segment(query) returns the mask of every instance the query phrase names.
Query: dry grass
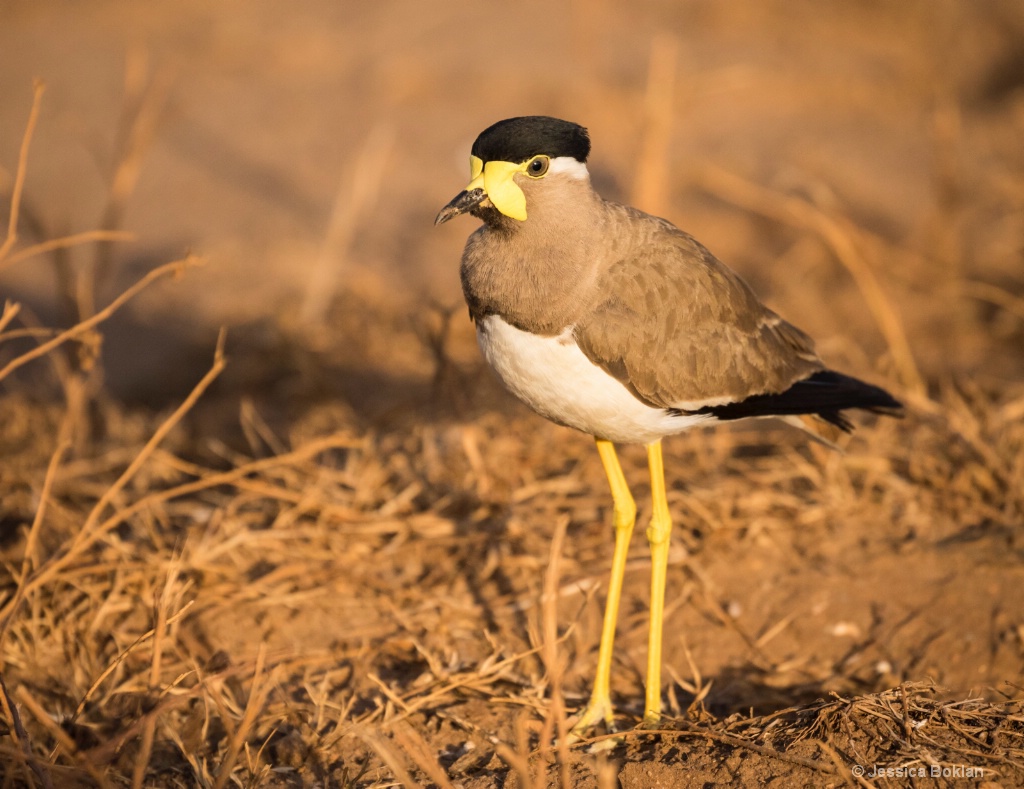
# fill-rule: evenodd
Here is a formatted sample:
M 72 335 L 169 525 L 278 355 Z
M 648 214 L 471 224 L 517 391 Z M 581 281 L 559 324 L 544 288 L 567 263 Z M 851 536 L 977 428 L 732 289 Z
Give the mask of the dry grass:
M 9 301 L 0 317 L 2 561 L 0 565 L 0 751 L 4 787 L 465 786 L 797 785 L 899 786 L 907 782 L 891 770 L 939 769 L 936 785 L 955 784 L 954 767 L 1004 786 L 1024 783 L 1024 691 L 1016 684 L 1024 655 L 1024 625 L 1017 601 L 1024 550 L 1024 387 L 1015 382 L 1024 336 L 1017 225 L 986 211 L 982 194 L 956 187 L 962 171 L 944 158 L 936 188 L 957 191 L 956 203 L 937 202 L 952 236 L 893 239 L 859 221 L 840 201 L 767 187 L 710 166 L 693 183 L 734 207 L 774 223 L 760 231 L 784 248 L 779 257 L 829 309 L 865 314 L 865 332 L 877 332 L 877 355 L 835 339 L 832 354 L 884 379 L 912 406 L 904 421 L 868 423 L 840 454 L 819 455 L 790 433 L 757 425 L 680 437 L 666 448 L 672 513 L 681 534 L 672 554 L 666 649 L 670 715 L 661 731 L 638 731 L 647 561 L 639 539 L 628 569 L 613 691 L 623 712 L 621 742 L 602 736 L 570 747 L 565 735 L 590 683 L 610 546 L 605 527 L 611 504 L 589 439 L 559 430 L 499 399 L 476 364 L 464 362 L 468 331 L 452 327 L 444 310 L 439 330 L 396 319 L 388 296 L 331 274 L 326 263 L 354 244 L 350 213 L 367 212 L 383 175 L 375 161 L 392 145 L 384 132 L 369 135 L 351 183 L 343 179 L 314 288 L 302 308 L 341 336 L 404 346 L 435 370 L 435 395 L 464 405 L 462 411 L 411 397 L 377 424 L 311 396 L 289 421 L 217 384 L 226 368 L 247 363 L 222 335 L 190 394 L 165 412 L 128 408 L 102 395 L 96 353 L 109 316 L 162 279 L 189 275 L 193 256 L 156 268 L 101 309 L 88 282 L 76 284 L 79 323 L 59 330 L 34 325 Z M 76 245 L 124 241 L 119 225 L 167 93 L 161 77 L 149 89 L 134 67 L 130 81 L 137 110 L 128 114 L 103 228 L 19 247 L 19 213 L 42 88 L 38 86 L 10 192 L 8 234 L 0 250 L 0 270 Z M 678 41 L 662 37 L 652 42 L 645 94 L 608 97 L 609 115 L 633 102 L 647 107 L 639 139 L 647 162 L 632 186 L 641 199 L 671 205 L 672 104 L 711 88 L 677 80 Z M 936 156 L 951 157 L 960 131 L 941 101 L 936 118 Z M 1004 185 L 1005 206 L 1024 206 L 1020 152 L 1000 163 L 1018 179 Z M 238 414 L 237 438 L 207 429 L 206 406 Z M 957 357 L 985 348 L 977 368 L 936 367 L 949 343 Z M 623 463 L 642 503 L 643 456 L 626 449 Z M 957 336 L 932 336 L 926 329 L 952 309 Z M 347 349 L 308 351 L 318 363 L 352 362 Z M 851 282 L 813 280 L 824 256 Z M 986 234 L 989 256 L 967 253 L 962 239 Z M 93 263 L 100 276 L 110 249 L 101 246 Z M 289 349 L 308 340 L 280 330 Z
M 31 528 L 5 549 L 11 587 L 4 610 L 3 675 L 14 689 L 9 706 L 11 779 L 42 785 L 118 785 L 120 775 L 138 785 L 262 785 L 389 785 L 392 775 L 405 785 L 437 784 L 512 770 L 523 786 L 574 785 L 599 768 L 583 747 L 565 747 L 566 709 L 582 702 L 588 670 L 568 662 L 592 646 L 568 624 L 581 608 L 598 609 L 585 592 L 603 577 L 601 535 L 576 536 L 567 561 L 558 562 L 568 518 L 554 515 L 568 494 L 574 511 L 599 515 L 606 504 L 594 463 L 564 471 L 572 454 L 538 457 L 532 442 L 507 437 L 508 425 L 485 421 L 486 440 L 504 449 L 488 456 L 490 497 L 470 493 L 482 485 L 464 451 L 460 427 L 396 437 L 338 433 L 263 459 L 236 458 L 222 470 L 182 459 L 180 441 L 164 437 L 176 411 L 147 436 L 138 420 L 133 443 L 121 439 L 89 459 L 68 462 L 60 446 L 41 477 L 29 467 L 4 476 L 9 491 L 38 489 L 41 506 Z M 1019 702 L 945 701 L 930 688 L 911 687 L 797 707 L 764 716 L 713 718 L 697 703 L 666 731 L 628 733 L 626 747 L 640 752 L 654 738 L 699 765 L 746 753 L 761 758 L 733 775 L 752 782 L 774 773 L 813 781 L 816 773 L 843 780 L 849 765 L 973 765 L 1013 781 L 1024 777 L 1024 723 Z M 1023 435 L 1018 418 L 1006 423 L 1020 400 L 996 408 L 986 402 L 984 421 L 963 402 L 942 409 L 952 421 L 968 420 L 964 436 L 923 423 L 901 429 L 903 440 L 875 437 L 888 451 L 880 466 L 860 458 L 832 470 L 860 502 L 867 494 L 892 513 L 913 506 L 965 523 L 983 513 L 1004 522 L 1021 470 L 988 464 L 973 448 L 983 445 L 990 460 L 1017 458 Z M 833 482 L 822 479 L 808 496 L 804 464 L 782 458 L 727 464 L 727 479 L 715 484 L 713 464 L 692 451 L 671 458 L 709 485 L 693 506 L 676 497 L 676 516 L 689 525 L 701 510 L 720 535 L 797 517 L 848 518 L 854 502 L 820 498 Z M 495 509 L 521 482 L 501 468 L 532 469 L 540 480 L 521 497 L 504 532 L 495 532 Z M 753 480 L 768 492 L 736 513 L 718 509 Z M 58 425 L 59 410 L 22 403 L 22 420 Z M 789 669 L 766 656 L 760 677 L 785 677 Z M 554 541 L 516 522 L 556 522 Z M 776 634 L 767 631 L 752 638 L 762 656 Z M 962 450 L 942 456 L 939 443 L 962 441 Z M 858 658 L 846 655 L 843 674 L 855 675 Z M 704 588 L 694 593 L 711 606 L 715 595 Z M 328 643 L 315 630 L 328 627 L 335 634 Z M 642 616 L 624 625 L 642 632 Z

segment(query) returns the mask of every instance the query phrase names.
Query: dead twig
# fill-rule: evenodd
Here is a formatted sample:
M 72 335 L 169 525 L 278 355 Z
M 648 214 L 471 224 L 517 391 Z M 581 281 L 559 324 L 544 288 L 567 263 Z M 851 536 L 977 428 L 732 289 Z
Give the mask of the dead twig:
M 29 784 L 33 785 L 31 774 L 24 771 L 26 764 L 39 779 L 45 789 L 53 789 L 53 784 L 49 772 L 40 765 L 32 752 L 30 739 L 14 701 L 11 697 L 1 671 L 0 673 L 0 702 L 3 706 L 3 710 L 11 724 L 12 737 L 18 747 L 19 760 L 21 761 L 24 775 Z
M 224 354 L 224 346 L 226 339 L 226 332 L 222 330 L 219 336 L 215 350 L 213 365 L 174 412 L 160 425 L 143 448 L 114 483 L 105 492 L 93 508 L 84 525 L 73 542 L 69 553 L 73 553 L 82 541 L 88 540 L 101 515 L 142 467 L 168 434 L 192 408 L 205 391 L 221 373 L 226 365 Z
M 7 613 L 0 628 L 0 647 L 4 644 L 13 618 L 26 593 L 26 583 L 35 560 L 35 548 L 41 526 L 50 497 L 54 479 L 64 455 L 71 445 L 66 439 L 62 439 L 50 459 L 44 479 L 38 506 L 27 536 L 21 570 L 18 576 L 18 584 L 14 595 L 5 608 Z M 2 661 L 2 651 L 0 651 L 0 661 Z
M 222 789 L 227 784 L 247 737 L 254 725 L 258 714 L 263 708 L 270 690 L 263 675 L 266 653 L 265 645 L 261 644 L 257 655 L 250 692 L 242 719 L 232 736 L 226 754 L 216 775 L 214 789 Z
M 647 85 L 644 101 L 644 122 L 643 135 L 631 202 L 646 211 L 662 217 L 668 212 L 670 199 L 669 177 L 671 173 L 670 158 L 672 123 L 674 115 L 679 43 L 676 35 L 661 33 L 653 38 L 650 45 Z
M 18 699 L 25 708 L 30 712 L 37 722 L 44 727 L 57 743 L 58 749 L 63 751 L 66 755 L 82 767 L 102 789 L 107 789 L 110 785 L 104 774 L 85 752 L 80 751 L 72 738 L 55 720 L 24 686 L 19 686 L 16 691 Z
M 354 238 L 359 224 L 376 202 L 394 140 L 394 131 L 390 126 L 378 125 L 371 130 L 351 167 L 340 181 L 326 235 L 317 261 L 307 279 L 308 284 L 300 311 L 300 320 L 307 325 L 319 324 L 337 292 L 344 268 L 344 259 Z
M 0 271 L 17 263 L 35 256 L 61 249 L 97 241 L 126 241 L 134 239 L 135 235 L 130 232 L 122 231 L 92 230 L 85 231 L 38 243 L 20 250 L 16 253 L 9 255 L 6 260 L 0 259 Z
M 763 746 L 740 737 L 702 727 L 691 729 L 674 730 L 668 729 L 640 729 L 597 736 L 583 740 L 573 744 L 574 748 L 588 747 L 592 744 L 610 739 L 653 736 L 706 738 L 732 746 L 742 748 L 766 757 L 804 767 L 820 772 L 832 775 L 837 774 L 821 761 L 791 755 L 767 746 Z
M 357 731 L 357 736 L 370 746 L 392 771 L 396 780 L 408 789 L 420 789 L 421 784 L 414 779 L 400 755 L 387 743 L 385 739 L 375 732 L 363 731 Z
M 183 618 L 192 606 L 195 601 L 189 601 L 175 614 L 137 638 L 117 656 L 97 678 L 83 696 L 70 719 L 74 721 L 80 717 L 89 701 L 103 682 L 137 648 L 152 638 L 156 637 L 159 632 Z
M 179 276 L 186 270 L 201 263 L 201 259 L 190 254 L 184 259 L 165 264 L 151 271 L 117 297 L 105 308 L 46 342 L 12 360 L 0 370 L 0 381 L 24 365 L 47 354 L 55 348 L 70 340 L 80 337 L 108 318 L 153 282 L 165 276 Z
M 173 81 L 171 69 L 159 69 L 151 79 L 147 79 L 148 64 L 146 54 L 140 50 L 129 51 L 125 71 L 125 106 L 108 197 L 100 223 L 100 231 L 109 234 L 115 233 L 121 225 L 127 203 L 137 184 L 145 155 L 155 138 L 159 122 L 168 98 Z M 96 291 L 109 278 L 111 267 L 112 237 L 99 237 L 93 266 L 79 271 L 74 296 L 80 320 L 90 317 L 95 309 Z
M 17 229 L 20 207 L 26 175 L 29 150 L 40 110 L 42 96 L 45 90 L 45 83 L 37 79 L 34 85 L 33 103 L 22 139 L 16 174 L 11 196 L 11 205 L 8 223 L 7 235 L 3 243 L 0 247 L 0 262 L 4 259 L 18 239 Z
M 526 724 L 526 714 L 525 710 L 515 720 L 516 748 L 514 748 L 503 742 L 496 743 L 495 752 L 504 762 L 518 774 L 523 789 L 534 789 L 536 783 L 530 767 L 529 760 L 530 753 L 529 740 Z
M 442 789 L 455 789 L 448 776 L 421 735 L 409 724 L 405 723 L 393 728 L 393 737 L 406 753 L 432 782 Z
M 558 607 L 562 552 L 569 521 L 569 516 L 562 516 L 557 521 L 552 539 L 547 570 L 545 575 L 541 606 L 543 638 L 541 656 L 547 672 L 550 701 L 539 743 L 542 755 L 549 747 L 554 733 L 556 741 L 556 751 L 559 770 L 559 785 L 565 789 L 570 786 L 568 728 L 565 701 L 562 690 L 562 681 L 564 674 L 565 660 L 559 651 L 558 622 Z
M 11 339 L 11 333 L 3 333 L 6 328 L 19 313 L 21 309 L 21 305 L 7 300 L 4 304 L 3 312 L 0 315 L 0 339 L 6 340 Z

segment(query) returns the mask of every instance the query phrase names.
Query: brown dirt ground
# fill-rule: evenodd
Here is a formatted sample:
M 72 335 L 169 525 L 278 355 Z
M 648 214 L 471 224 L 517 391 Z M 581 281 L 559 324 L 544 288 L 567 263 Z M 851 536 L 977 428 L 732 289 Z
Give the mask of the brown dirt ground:
M 0 292 L 12 305 L 0 317 L 0 754 L 3 786 L 397 786 L 1024 786 L 1024 145 L 1024 18 L 1019 3 L 648 2 L 396 3 L 91 3 L 72 12 L 59 2 L 0 1 L 0 216 L 19 208 L 16 242 L 0 246 Z M 909 404 L 903 421 L 866 419 L 836 454 L 770 422 L 688 433 L 666 442 L 674 522 L 666 632 L 666 717 L 660 730 L 640 730 L 649 565 L 641 527 L 627 572 L 613 686 L 622 732 L 569 747 L 558 736 L 590 689 L 611 549 L 609 496 L 591 439 L 543 422 L 503 393 L 482 365 L 458 289 L 457 261 L 470 221 L 431 229 L 432 216 L 463 184 L 468 143 L 492 120 L 538 111 L 584 121 L 596 142 L 591 167 L 600 190 L 675 220 L 738 269 L 773 307 L 815 336 L 831 365 L 886 385 Z M 34 76 L 46 80 L 20 200 L 14 195 Z M 35 243 L 95 229 L 132 232 L 134 238 L 31 250 Z M 179 258 L 111 317 L 80 325 L 150 271 Z M 631 447 L 622 460 L 645 518 L 644 451 Z M 73 336 L 31 361 L 39 342 L 77 323 Z

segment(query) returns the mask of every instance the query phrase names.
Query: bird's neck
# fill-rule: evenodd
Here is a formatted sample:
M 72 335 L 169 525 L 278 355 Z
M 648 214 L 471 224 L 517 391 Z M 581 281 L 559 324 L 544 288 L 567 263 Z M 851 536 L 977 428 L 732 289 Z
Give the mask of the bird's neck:
M 593 212 L 582 207 L 573 211 L 536 209 L 524 223 L 504 217 L 485 219 L 485 224 L 470 237 L 464 253 L 461 272 L 464 291 L 474 320 L 495 313 L 518 328 L 540 334 L 556 335 L 575 322 L 592 304 L 597 295 L 597 282 L 601 269 L 600 229 Z

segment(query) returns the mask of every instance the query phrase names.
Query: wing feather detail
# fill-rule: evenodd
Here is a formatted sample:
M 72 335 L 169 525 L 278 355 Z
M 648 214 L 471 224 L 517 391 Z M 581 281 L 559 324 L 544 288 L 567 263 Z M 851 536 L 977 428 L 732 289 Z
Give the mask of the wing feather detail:
M 647 241 L 631 248 L 630 254 L 607 268 L 601 281 L 599 301 L 575 327 L 574 336 L 584 354 L 648 404 L 690 411 L 705 406 L 739 402 L 753 395 L 781 392 L 824 367 L 814 352 L 812 339 L 762 304 L 745 282 L 690 236 L 662 222 Z

